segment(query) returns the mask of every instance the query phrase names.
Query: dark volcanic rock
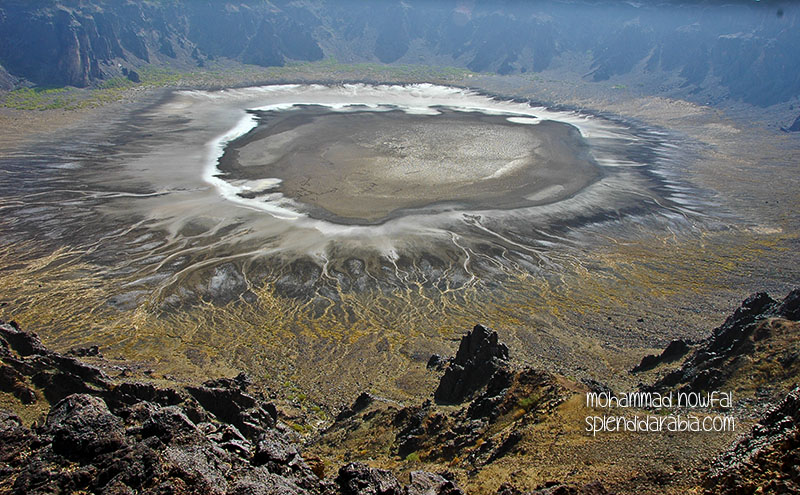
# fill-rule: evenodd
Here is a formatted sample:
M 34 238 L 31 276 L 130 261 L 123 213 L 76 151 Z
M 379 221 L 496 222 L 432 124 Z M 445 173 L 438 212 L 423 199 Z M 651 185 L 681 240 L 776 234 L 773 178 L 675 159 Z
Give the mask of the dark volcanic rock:
M 580 486 L 561 484 L 536 490 L 530 495 L 609 495 L 609 493 L 601 483 L 597 481 Z
M 14 321 L 6 324 L 0 320 L 0 335 L 9 345 L 16 352 L 23 357 L 35 354 L 46 355 L 48 352 L 37 335 L 34 333 L 22 332 Z
M 97 386 L 106 387 L 110 385 L 108 378 L 104 372 L 95 366 L 90 365 L 72 357 L 60 355 L 56 353 L 48 353 L 47 355 L 52 366 L 67 374 L 75 376 L 84 381 Z
M 608 495 L 610 494 L 600 482 L 596 481 L 580 486 L 576 485 L 564 484 L 557 482 L 548 482 L 545 485 L 530 492 L 523 492 L 517 489 L 512 485 L 508 483 L 502 484 L 497 493 L 499 495 Z
M 288 443 L 284 437 L 273 430 L 268 430 L 259 437 L 253 459 L 253 464 L 260 465 L 270 463 L 281 465 L 287 465 L 294 459 L 300 455 L 298 450 L 292 445 Z
M 612 390 L 609 386 L 602 382 L 589 378 L 582 378 L 581 382 L 588 387 L 590 391 L 594 392 L 598 394 L 605 394 L 610 397 L 614 394 Z
M 182 394 L 173 389 L 165 388 L 160 388 L 150 383 L 138 382 L 126 382 L 113 386 L 104 396 L 106 402 L 115 406 L 120 407 L 137 403 L 143 401 L 151 402 L 166 406 L 178 404 L 186 400 L 188 394 Z
M 426 366 L 426 369 L 440 371 L 444 369 L 447 363 L 447 361 L 441 356 L 437 354 L 433 354 L 429 359 Z
M 765 293 L 756 293 L 747 298 L 735 312 L 724 322 L 722 326 L 714 330 L 711 337 L 708 341 L 706 347 L 709 352 L 718 353 L 727 353 L 736 352 L 744 342 L 744 337 L 756 320 L 765 318 L 774 313 L 778 303 Z
M 764 326 L 770 318 L 783 318 L 795 321 L 800 315 L 800 290 L 795 289 L 780 304 L 765 293 L 756 293 L 747 298 L 735 312 L 719 327 L 714 330 L 709 338 L 701 342 L 694 352 L 686 359 L 679 369 L 674 370 L 656 382 L 652 388 L 659 389 L 680 385 L 689 390 L 696 391 L 710 390 L 720 385 L 736 370 L 739 357 L 754 352 L 754 341 L 763 338 L 758 334 L 765 330 Z
M 342 421 L 353 416 L 366 408 L 375 401 L 376 397 L 366 392 L 362 392 L 356 399 L 352 405 L 342 410 L 336 417 L 336 421 Z
M 402 407 L 395 402 L 383 400 L 367 400 L 368 396 L 356 402 L 370 403 L 368 407 L 360 408 L 357 403 L 320 436 L 319 444 L 335 448 L 353 441 L 363 444 L 365 435 L 377 444 L 376 449 L 386 449 L 409 462 L 454 462 L 471 464 L 475 469 L 508 455 L 514 455 L 527 427 L 547 416 L 569 395 L 553 374 L 529 368 L 514 371 L 504 364 L 494 372 L 482 391 L 466 406 L 460 408 L 442 407 L 429 399 L 418 405 Z M 507 356 L 507 349 L 482 327 L 478 328 L 462 341 L 459 362 L 470 362 L 470 357 L 481 354 Z
M 6 388 L 16 389 L 20 401 L 34 401 L 35 397 L 31 390 L 25 391 L 27 387 L 21 377 L 27 377 L 36 386 L 42 389 L 45 396 L 50 403 L 55 403 L 71 394 L 96 392 L 107 390 L 111 384 L 105 373 L 96 367 L 82 362 L 72 357 L 52 352 L 45 348 L 36 334 L 21 331 L 15 323 L 5 324 L 0 321 L 0 354 L 5 364 L 17 372 L 17 374 L 5 369 L 0 381 L 6 384 Z
M 508 359 L 508 349 L 505 344 L 499 343 L 497 333 L 477 324 L 472 331 L 462 337 L 458 351 L 442 377 L 436 390 L 434 396 L 437 402 L 454 404 L 463 402 L 488 383 L 494 373 L 506 364 Z
M 91 393 L 94 389 L 78 376 L 60 371 L 51 372 L 49 371 L 42 371 L 32 376 L 32 382 L 38 387 L 44 389 L 44 394 L 47 400 L 51 403 L 55 403 L 72 394 Z
M 125 432 L 121 419 L 111 413 L 102 399 L 85 394 L 68 396 L 54 406 L 48 415 L 44 430 L 53 436 L 53 451 L 72 460 L 83 460 L 119 449 L 126 445 Z
M 800 289 L 795 289 L 789 293 L 776 311 L 777 315 L 790 320 L 796 321 L 800 320 Z
M 522 439 L 522 434 L 518 431 L 512 431 L 492 453 L 486 463 L 490 463 L 502 457 L 511 452 Z
M 684 356 L 690 349 L 690 343 L 681 339 L 676 339 L 671 342 L 659 356 L 652 355 L 648 355 L 643 358 L 640 364 L 633 368 L 630 372 L 635 373 L 650 370 L 663 363 L 673 362 Z
M 765 415 L 744 438 L 740 440 L 730 449 L 718 457 L 705 477 L 703 485 L 706 494 L 715 494 L 730 495 L 748 493 L 800 493 L 800 473 L 797 468 L 800 464 L 800 388 L 794 388 L 780 404 Z
M 466 458 L 475 465 L 484 465 L 508 454 L 522 438 L 520 432 L 514 429 L 507 429 L 505 433 L 498 434 L 496 426 L 501 418 L 506 417 L 511 413 L 517 414 L 519 419 L 516 428 L 523 424 L 536 421 L 540 415 L 548 414 L 564 400 L 565 390 L 556 383 L 555 377 L 549 373 L 529 368 L 513 371 L 504 368 L 497 371 L 487 385 L 485 390 L 466 407 L 452 413 L 442 412 L 430 403 L 401 409 L 394 414 L 392 423 L 398 429 L 395 439 L 398 455 L 402 457 L 414 453 L 426 460 L 442 459 L 450 460 L 456 457 Z M 484 441 L 478 449 L 479 439 Z
M 24 427 L 20 418 L 14 414 L 0 410 L 0 463 L 6 463 L 13 466 L 24 462 L 24 457 L 31 447 L 36 445 L 39 441 L 37 436 L 28 429 Z
M 362 463 L 356 462 L 343 466 L 339 471 L 336 481 L 343 495 L 403 495 L 403 490 L 395 476 L 390 471 L 372 468 Z
M 247 391 L 248 387 L 252 385 L 252 381 L 246 373 L 241 373 L 233 378 L 220 378 L 207 381 L 202 384 L 206 387 L 213 388 L 238 389 L 243 392 Z
M 406 495 L 463 495 L 464 492 L 460 489 L 451 481 L 439 475 L 423 471 L 413 471 L 409 474 L 410 482 L 406 489 Z
M 163 443 L 168 444 L 175 440 L 179 440 L 184 443 L 190 443 L 194 441 L 201 435 L 200 431 L 195 424 L 191 421 L 180 407 L 176 406 L 168 406 L 156 410 L 150 416 L 141 426 L 141 435 L 146 438 L 152 436 L 158 437 Z
M 195 398 L 204 409 L 212 413 L 220 420 L 235 426 L 249 439 L 254 440 L 267 428 L 273 427 L 277 419 L 277 410 L 273 404 L 263 402 L 245 391 L 250 382 L 246 375 L 241 374 L 233 379 L 222 379 L 209 381 L 198 387 L 187 387 L 187 391 Z
M 24 404 L 30 404 L 36 401 L 36 396 L 34 391 L 25 384 L 24 376 L 13 368 L 0 363 L 0 391 L 9 392 L 19 399 Z
M 101 355 L 98 346 L 94 345 L 95 346 L 81 347 L 77 347 L 70 349 L 66 354 L 79 357 L 100 357 Z
M 354 464 L 341 468 L 336 484 L 321 478 L 325 468 L 319 459 L 312 460 L 313 469 L 307 464 L 285 425 L 278 425 L 276 407 L 246 392 L 251 383 L 247 375 L 210 380 L 198 387 L 188 387 L 189 391 L 158 387 L 145 382 L 113 383 L 97 368 L 45 349 L 34 335 L 21 332 L 17 327 L 3 325 L 0 335 L 0 356 L 4 361 L 0 373 L 6 373 L 9 383 L 22 383 L 29 378 L 43 386 L 46 397 L 64 395 L 68 389 L 78 388 L 84 393 L 68 395 L 53 405 L 43 425 L 26 428 L 17 416 L 0 410 L 0 490 L 4 493 L 155 493 L 307 495 L 427 493 L 453 495 L 462 493 L 451 482 L 430 473 L 415 473 L 410 488 L 403 487 L 391 472 Z M 364 393 L 352 407 L 361 412 L 375 399 Z

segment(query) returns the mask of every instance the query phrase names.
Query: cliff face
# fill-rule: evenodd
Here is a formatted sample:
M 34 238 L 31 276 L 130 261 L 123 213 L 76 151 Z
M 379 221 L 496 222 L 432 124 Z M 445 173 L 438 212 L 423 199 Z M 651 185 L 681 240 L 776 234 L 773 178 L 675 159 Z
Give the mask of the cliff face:
M 134 68 L 149 62 L 182 68 L 202 65 L 208 58 L 223 57 L 261 66 L 279 66 L 291 60 L 312 61 L 330 57 L 349 62 L 369 61 L 451 65 L 504 74 L 556 69 L 579 72 L 588 81 L 615 81 L 636 85 L 650 92 L 664 91 L 663 82 L 669 79 L 671 91 L 706 103 L 728 98 L 762 106 L 787 101 L 800 93 L 800 59 L 794 55 L 800 40 L 800 7 L 789 3 L 749 2 L 724 6 L 714 2 L 649 4 L 639 5 L 613 1 L 483 2 L 388 0 L 372 3 L 368 9 L 358 0 L 336 0 L 201 2 L 182 0 L 138 2 L 102 0 L 6 1 L 0 8 L 0 63 L 12 74 L 42 85 L 86 85 L 120 73 L 121 67 Z
M 255 1 L 224 4 L 215 2 L 154 2 L 70 1 L 60 2 L 9 2 L 0 8 L 0 59 L 8 71 L 40 85 L 68 85 L 84 87 L 94 82 L 122 74 L 122 68 L 129 69 L 152 63 L 182 68 L 201 66 L 207 58 L 224 57 L 264 66 L 281 66 L 288 59 L 312 61 L 322 58 L 323 53 L 311 36 L 309 23 L 297 23 L 289 11 L 276 10 L 267 3 Z

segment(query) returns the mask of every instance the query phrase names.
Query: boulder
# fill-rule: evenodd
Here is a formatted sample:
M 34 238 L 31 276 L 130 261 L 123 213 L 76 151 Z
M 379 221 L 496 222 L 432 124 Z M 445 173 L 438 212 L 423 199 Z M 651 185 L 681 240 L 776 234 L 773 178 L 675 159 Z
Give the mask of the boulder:
M 441 356 L 437 354 L 433 354 L 429 359 L 426 366 L 426 370 L 431 370 L 440 371 L 444 369 L 447 364 L 447 360 Z
M 376 397 L 366 392 L 362 392 L 356 399 L 351 406 L 342 410 L 336 417 L 336 421 L 342 421 L 351 417 L 365 409 L 376 400 Z
M 188 418 L 180 407 L 176 406 L 168 406 L 156 410 L 142 425 L 141 430 L 143 437 L 157 436 L 164 444 L 169 444 L 177 439 L 181 439 L 183 443 L 195 441 L 201 434 L 196 425 Z
M 403 490 L 395 476 L 390 471 L 370 467 L 360 462 L 353 462 L 340 468 L 336 481 L 342 495 L 403 495 Z
M 69 350 L 66 354 L 78 357 L 102 357 L 99 348 L 96 344 L 92 346 L 80 347 L 75 347 Z
M 48 415 L 45 425 L 45 431 L 53 436 L 53 451 L 71 460 L 89 460 L 99 455 L 117 450 L 126 445 L 125 432 L 121 419 L 111 414 L 106 404 L 102 399 L 86 394 L 75 394 L 67 397 L 55 405 Z
M 583 485 L 566 484 L 555 481 L 550 481 L 530 492 L 523 492 L 518 489 L 509 483 L 504 483 L 498 490 L 497 495 L 610 495 L 601 482 L 596 481 Z
M 284 436 L 275 430 L 269 430 L 261 434 L 256 444 L 255 454 L 252 461 L 254 465 L 261 465 L 271 463 L 282 465 L 288 465 L 294 458 L 299 456 L 298 450 L 292 445 L 287 440 Z
M 42 343 L 38 336 L 34 333 L 22 332 L 16 322 L 12 321 L 7 324 L 0 321 L 0 335 L 10 346 L 14 350 L 21 356 L 40 355 L 45 355 L 49 352 Z
M 800 289 L 794 289 L 785 298 L 777 309 L 777 315 L 790 320 L 796 321 L 800 320 Z
M 273 427 L 277 420 L 277 410 L 273 404 L 262 402 L 246 392 L 249 381 L 246 375 L 240 374 L 236 379 L 221 379 L 209 381 L 198 387 L 187 387 L 187 391 L 191 394 L 204 409 L 213 414 L 221 421 L 234 425 L 250 440 L 254 440 L 267 428 Z
M 105 401 L 110 404 L 112 408 L 117 405 L 121 406 L 130 405 L 143 401 L 152 402 L 165 406 L 178 404 L 182 402 L 186 399 L 185 394 L 180 394 L 177 390 L 166 388 L 160 388 L 150 383 L 140 382 L 124 382 L 109 388 L 108 392 L 104 394 Z
M 410 481 L 406 488 L 406 495 L 463 495 L 464 492 L 460 489 L 451 481 L 437 474 L 424 471 L 412 471 L 409 475 Z

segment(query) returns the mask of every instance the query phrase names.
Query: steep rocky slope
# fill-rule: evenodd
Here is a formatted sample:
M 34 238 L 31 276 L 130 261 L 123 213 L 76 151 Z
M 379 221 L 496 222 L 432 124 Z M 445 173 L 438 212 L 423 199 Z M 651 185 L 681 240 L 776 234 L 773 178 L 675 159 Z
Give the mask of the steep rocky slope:
M 756 293 L 747 298 L 733 314 L 705 340 L 691 346 L 681 341 L 672 342 L 660 356 L 646 356 L 634 372 L 655 368 L 662 371 L 652 387 L 644 389 L 659 390 L 677 389 L 687 391 L 700 392 L 733 387 L 748 391 L 774 389 L 788 390 L 800 374 L 800 290 L 794 290 L 781 301 L 774 300 L 766 293 Z M 688 355 L 677 368 L 670 370 L 667 364 L 684 355 Z
M 42 400 L 34 390 L 39 390 L 52 405 L 46 418 L 27 428 L 18 416 L 0 410 L 0 493 L 176 493 L 231 494 L 442 494 L 455 495 L 461 492 L 453 483 L 434 473 L 413 472 L 406 487 L 391 473 L 353 462 L 341 467 L 336 475 L 325 478 L 324 466 L 317 460 L 302 457 L 294 433 L 279 420 L 275 405 L 248 391 L 250 384 L 245 374 L 232 379 L 209 380 L 201 385 L 182 388 L 165 388 L 142 382 L 117 382 L 97 367 L 46 349 L 35 334 L 24 333 L 13 324 L 0 324 L 0 390 L 14 394 L 23 404 Z M 78 350 L 74 354 L 96 354 L 97 348 Z
M 728 450 L 718 457 L 703 482 L 704 493 L 730 495 L 744 493 L 800 493 L 800 388 L 795 388 L 783 401 L 767 413 L 752 430 Z
M 670 351 L 646 359 L 643 372 L 656 381 L 649 390 L 708 390 L 719 386 L 737 389 L 736 416 L 745 421 L 771 403 L 775 404 L 744 437 L 621 433 L 594 436 L 583 431 L 583 417 L 592 413 L 582 398 L 587 391 L 613 393 L 599 381 L 586 380 L 582 383 L 543 370 L 514 366 L 496 333 L 479 325 L 462 338 L 454 358 L 431 357 L 430 373 L 442 373 L 434 399 L 408 406 L 364 392 L 327 427 L 302 439 L 283 422 L 280 406 L 265 398 L 244 374 L 184 386 L 132 379 L 128 368 L 87 365 L 81 358 L 103 359 L 98 347 L 76 348 L 66 355 L 47 350 L 35 334 L 25 333 L 13 323 L 0 325 L 0 386 L 5 402 L 21 410 L 40 404 L 50 411 L 32 424 L 9 412 L 0 412 L 0 491 L 12 493 L 69 493 L 77 491 L 112 493 L 189 493 L 448 494 L 464 493 L 457 483 L 475 493 L 531 494 L 684 493 L 692 488 L 709 493 L 790 493 L 800 484 L 796 467 L 799 449 L 798 390 L 789 391 L 797 377 L 800 289 L 779 302 L 762 293 L 749 297 L 709 338 L 697 344 L 669 345 Z

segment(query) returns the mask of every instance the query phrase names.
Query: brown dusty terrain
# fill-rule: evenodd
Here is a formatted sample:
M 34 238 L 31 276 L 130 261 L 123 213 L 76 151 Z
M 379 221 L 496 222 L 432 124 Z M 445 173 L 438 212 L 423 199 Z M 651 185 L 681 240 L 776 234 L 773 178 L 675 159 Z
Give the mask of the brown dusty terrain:
M 797 426 L 782 415 L 797 416 L 797 391 L 787 395 L 797 377 L 800 289 L 778 302 L 761 293 L 749 299 L 704 341 L 685 351 L 684 360 L 667 366 L 657 364 L 651 377 L 668 377 L 687 370 L 711 371 L 722 379 L 713 386 L 735 393 L 735 403 L 716 408 L 686 409 L 666 412 L 714 418 L 723 414 L 736 417 L 735 430 L 720 432 L 587 432 L 585 418 L 600 414 L 617 416 L 662 415 L 657 409 L 587 407 L 586 393 L 605 389 L 599 382 L 584 384 L 540 370 L 508 367 L 508 350 L 495 333 L 478 326 L 462 338 L 457 354 L 447 364 L 435 393 L 438 402 L 407 406 L 364 393 L 327 428 L 307 437 L 302 448 L 284 407 L 249 389 L 253 387 L 246 375 L 189 385 L 153 379 L 135 363 L 107 361 L 98 348 L 86 347 L 61 355 L 46 349 L 35 335 L 24 333 L 13 324 L 0 326 L 0 375 L 4 401 L 21 415 L 0 414 L 0 471 L 6 476 L 0 487 L 14 493 L 50 490 L 100 489 L 124 486 L 147 491 L 157 486 L 187 486 L 197 493 L 241 493 L 242 486 L 255 481 L 271 487 L 294 487 L 295 493 L 360 493 L 347 487 L 350 475 L 360 480 L 362 491 L 383 478 L 383 494 L 418 493 L 398 486 L 397 479 L 415 479 L 421 471 L 443 473 L 432 493 L 456 495 L 450 479 L 470 493 L 549 493 L 541 487 L 560 487 L 570 493 L 739 493 L 761 488 L 763 493 L 783 493 L 798 485 L 787 459 L 797 455 Z M 672 389 L 702 393 L 694 387 L 704 372 L 680 375 L 690 388 Z M 50 412 L 26 429 L 27 419 L 50 403 Z M 786 396 L 779 409 L 763 415 L 766 402 L 777 404 Z M 762 416 L 762 427 L 748 434 L 755 415 Z M 745 379 L 755 368 L 769 375 Z M 745 439 L 720 456 L 737 436 Z M 431 360 L 432 374 L 443 362 Z M 392 471 L 369 471 L 363 464 Z

